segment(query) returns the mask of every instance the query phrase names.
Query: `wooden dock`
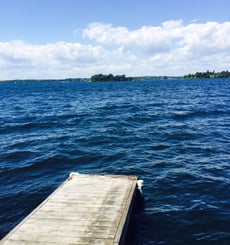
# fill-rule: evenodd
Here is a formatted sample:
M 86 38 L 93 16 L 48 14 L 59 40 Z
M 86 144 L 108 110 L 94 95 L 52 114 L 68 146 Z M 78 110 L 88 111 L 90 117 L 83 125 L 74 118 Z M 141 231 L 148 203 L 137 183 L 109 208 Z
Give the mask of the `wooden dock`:
M 44 244 L 53 245 L 58 244 L 62 245 L 85 244 L 112 245 L 124 244 L 128 222 L 133 203 L 137 182 L 137 176 L 97 175 L 89 175 L 85 174 L 71 173 L 68 179 L 42 203 L 28 216 L 20 223 L 7 235 L 0 241 L 0 245 L 39 245 Z

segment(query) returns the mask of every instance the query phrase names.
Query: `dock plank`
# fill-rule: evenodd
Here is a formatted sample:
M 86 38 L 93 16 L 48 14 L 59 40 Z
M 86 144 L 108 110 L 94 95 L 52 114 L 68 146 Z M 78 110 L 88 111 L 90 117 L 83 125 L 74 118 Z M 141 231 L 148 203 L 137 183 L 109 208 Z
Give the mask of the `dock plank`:
M 137 176 L 131 176 L 97 175 L 92 175 L 72 173 L 68 179 L 41 204 L 27 217 L 19 224 L 4 238 L 0 241 L 0 245 L 12 245 L 16 244 L 21 245 L 57 244 L 74 244 L 78 245 L 83 244 L 114 245 L 119 244 L 123 244 L 129 218 L 134 198 L 137 182 Z

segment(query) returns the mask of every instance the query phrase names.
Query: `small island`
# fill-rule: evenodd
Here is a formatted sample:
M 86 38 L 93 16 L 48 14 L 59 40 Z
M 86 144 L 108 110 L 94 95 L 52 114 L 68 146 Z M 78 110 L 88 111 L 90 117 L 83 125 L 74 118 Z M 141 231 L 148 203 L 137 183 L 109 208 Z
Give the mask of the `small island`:
M 129 81 L 134 80 L 130 77 L 126 77 L 126 75 L 115 75 L 115 76 L 112 74 L 104 75 L 106 74 L 96 74 L 92 76 L 91 76 L 90 80 L 91 82 L 106 81 Z

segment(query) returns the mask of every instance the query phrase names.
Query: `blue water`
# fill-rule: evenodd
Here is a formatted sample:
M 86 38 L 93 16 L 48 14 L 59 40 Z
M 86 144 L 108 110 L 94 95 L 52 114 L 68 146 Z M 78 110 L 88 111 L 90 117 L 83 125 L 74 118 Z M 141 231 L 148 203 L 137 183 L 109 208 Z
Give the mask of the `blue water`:
M 144 180 L 144 206 L 133 214 L 131 222 L 128 240 L 130 244 L 165 244 L 169 245 L 180 244 L 230 244 L 230 99 L 230 79 L 208 79 L 206 80 L 175 80 L 120 82 L 104 82 L 93 83 L 68 81 L 64 82 L 53 82 L 49 81 L 5 82 L 0 83 L 0 239 L 6 234 L 66 179 L 71 171 L 83 173 L 97 173 L 135 175 Z

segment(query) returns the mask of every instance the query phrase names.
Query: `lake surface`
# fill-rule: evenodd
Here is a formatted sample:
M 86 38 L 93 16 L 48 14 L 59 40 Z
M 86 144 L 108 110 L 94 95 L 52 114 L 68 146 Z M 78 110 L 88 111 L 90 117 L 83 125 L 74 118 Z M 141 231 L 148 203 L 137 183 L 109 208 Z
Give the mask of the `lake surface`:
M 206 80 L 173 80 L 118 82 L 100 82 L 94 83 L 66 81 L 66 82 L 36 81 L 17 82 L 19 81 L 0 82 L 0 239 L 5 235 L 67 178 L 70 172 L 135 175 L 144 180 L 143 194 L 144 198 L 144 206 L 133 214 L 127 244 L 165 244 L 170 245 L 181 244 L 230 244 L 230 101 L 230 79 L 208 79 Z

